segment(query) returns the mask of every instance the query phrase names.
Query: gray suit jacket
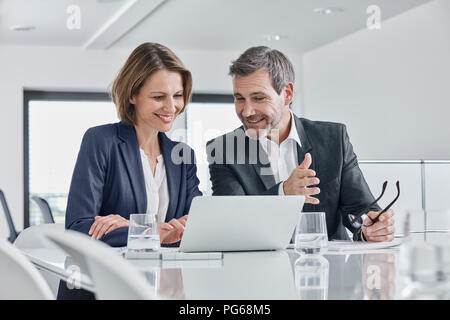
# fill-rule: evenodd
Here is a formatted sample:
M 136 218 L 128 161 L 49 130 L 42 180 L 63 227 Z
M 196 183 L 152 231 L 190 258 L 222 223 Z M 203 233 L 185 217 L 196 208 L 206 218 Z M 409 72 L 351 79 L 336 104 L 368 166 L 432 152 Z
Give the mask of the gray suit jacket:
M 313 121 L 294 116 L 295 121 L 302 147 L 297 146 L 298 162 L 302 162 L 306 153 L 310 153 L 312 157 L 312 164 L 310 168 L 316 171 L 316 175 L 320 180 L 320 194 L 316 196 L 320 201 L 319 205 L 304 204 L 303 212 L 325 212 L 329 240 L 348 239 L 345 226 L 354 234 L 354 240 L 361 240 L 360 230 L 351 225 L 348 215 L 357 213 L 374 200 L 369 188 L 358 165 L 357 159 L 347 133 L 345 125 L 337 123 Z M 207 151 L 213 195 L 277 195 L 279 186 L 271 173 L 270 166 L 267 155 L 256 140 L 248 138 L 245 134 L 243 125 L 232 132 L 214 139 L 207 143 Z M 380 210 L 378 206 L 373 206 L 371 210 Z

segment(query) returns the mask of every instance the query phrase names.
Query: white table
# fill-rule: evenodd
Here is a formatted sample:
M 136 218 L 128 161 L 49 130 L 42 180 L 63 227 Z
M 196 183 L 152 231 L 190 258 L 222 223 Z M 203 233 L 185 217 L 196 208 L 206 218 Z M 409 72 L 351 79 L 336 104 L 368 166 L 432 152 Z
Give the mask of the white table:
M 144 274 L 149 282 L 155 286 L 156 293 L 162 296 L 178 299 L 276 299 L 403 299 L 402 292 L 406 285 L 401 270 L 400 247 L 362 252 L 330 252 L 308 264 L 298 260 L 300 255 L 291 249 L 279 251 L 243 252 L 225 253 L 223 260 L 165 261 L 157 260 L 127 260 Z M 63 280 L 74 279 L 71 258 L 58 248 L 21 249 L 37 268 L 46 271 Z M 94 286 L 88 277 L 82 274 L 81 278 L 76 278 L 77 283 L 81 288 L 95 292 Z M 448 238 L 448 234 L 432 235 L 417 234 L 413 236 L 418 239 L 435 238 L 440 236 Z

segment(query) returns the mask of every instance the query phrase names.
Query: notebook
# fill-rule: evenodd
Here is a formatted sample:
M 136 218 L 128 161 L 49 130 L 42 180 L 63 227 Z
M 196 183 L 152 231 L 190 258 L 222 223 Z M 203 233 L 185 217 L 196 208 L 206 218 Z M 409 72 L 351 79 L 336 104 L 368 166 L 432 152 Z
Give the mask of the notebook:
M 125 246 L 121 254 L 127 259 L 150 259 L 173 260 L 219 260 L 223 259 L 223 252 L 196 252 L 188 253 L 179 251 L 179 248 L 161 248 L 159 252 L 149 252 L 141 251 L 143 252 L 130 251 L 126 250 Z
M 388 249 L 393 248 L 398 246 L 402 244 L 402 239 L 397 238 L 390 242 L 364 242 L 342 241 L 332 241 L 328 242 L 328 251 L 360 251 L 371 250 Z

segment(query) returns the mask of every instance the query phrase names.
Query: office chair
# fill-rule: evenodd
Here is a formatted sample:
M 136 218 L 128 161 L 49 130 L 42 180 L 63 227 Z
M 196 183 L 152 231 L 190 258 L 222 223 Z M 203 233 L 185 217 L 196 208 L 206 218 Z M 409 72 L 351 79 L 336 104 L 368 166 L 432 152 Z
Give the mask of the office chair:
M 26 300 L 30 299 L 45 300 L 53 300 L 56 299 L 47 283 L 39 272 L 27 258 L 16 248 L 5 240 L 0 240 L 0 300 L 9 299 L 17 299 Z
M 97 299 L 118 300 L 128 299 L 139 300 L 157 299 L 155 288 L 151 286 L 143 275 L 115 252 L 107 245 L 99 241 L 93 240 L 88 236 L 78 232 L 69 230 L 64 231 L 46 230 L 44 232 L 45 237 L 62 249 L 69 255 L 90 278 L 93 282 L 95 287 L 95 295 Z
M 10 211 L 3 191 L 0 188 L 0 201 L 2 205 L 3 209 L 8 225 L 10 233 L 10 236 L 8 237 L 8 241 L 12 243 L 13 243 L 19 234 L 16 229 L 14 225 Z
M 51 209 L 47 201 L 46 200 L 42 198 L 37 196 L 33 196 L 32 199 L 36 202 L 40 209 L 44 222 L 42 223 L 46 224 L 55 223 L 54 220 L 51 210 Z

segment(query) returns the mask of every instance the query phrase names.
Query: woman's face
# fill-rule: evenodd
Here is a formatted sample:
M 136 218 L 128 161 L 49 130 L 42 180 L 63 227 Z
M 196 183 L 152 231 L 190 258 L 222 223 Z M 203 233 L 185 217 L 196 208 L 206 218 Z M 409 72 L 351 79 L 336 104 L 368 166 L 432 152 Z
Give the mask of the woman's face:
M 182 77 L 180 73 L 162 69 L 154 73 L 147 79 L 137 95 L 133 96 L 129 102 L 135 105 L 136 125 L 141 126 L 148 126 L 160 132 L 166 132 L 170 130 L 176 117 L 184 107 L 183 84 Z

